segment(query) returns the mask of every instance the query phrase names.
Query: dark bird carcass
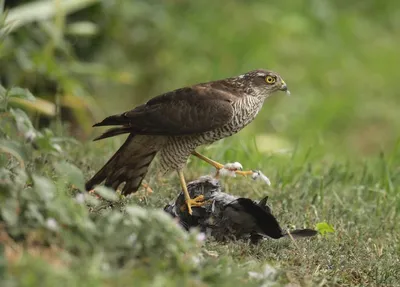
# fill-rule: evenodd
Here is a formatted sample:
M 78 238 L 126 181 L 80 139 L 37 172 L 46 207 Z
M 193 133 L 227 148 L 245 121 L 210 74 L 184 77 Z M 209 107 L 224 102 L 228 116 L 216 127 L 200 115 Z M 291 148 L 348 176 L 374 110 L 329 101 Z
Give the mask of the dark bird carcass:
M 239 76 L 178 89 L 153 98 L 146 103 L 124 113 L 108 117 L 93 126 L 116 126 L 94 140 L 98 140 L 123 134 L 130 134 L 125 142 L 111 158 L 86 184 L 86 189 L 90 190 L 95 186 L 105 181 L 105 185 L 116 189 L 123 183 L 122 194 L 127 195 L 137 191 L 147 173 L 149 166 L 157 154 L 159 158 L 159 170 L 163 173 L 170 171 L 177 171 L 188 208 L 187 211 L 191 214 L 193 206 L 200 206 L 205 203 L 199 198 L 190 198 L 186 186 L 183 169 L 190 155 L 194 155 L 212 165 L 219 171 L 226 166 L 195 152 L 198 146 L 212 143 L 236 133 L 252 122 L 261 109 L 265 100 L 277 91 L 284 91 L 288 92 L 286 83 L 277 73 L 261 69 L 248 72 Z M 250 175 L 254 172 L 235 169 L 234 173 L 242 175 Z
M 315 236 L 317 231 L 310 229 L 299 229 L 290 231 L 286 231 L 281 228 L 277 220 L 273 215 L 270 208 L 267 204 L 268 196 L 257 202 L 251 199 L 238 197 L 222 192 L 220 184 L 218 180 L 209 176 L 205 176 L 189 183 L 187 187 L 190 197 L 200 197 L 206 204 L 200 207 L 194 207 L 192 215 L 187 214 L 184 195 L 181 192 L 178 197 L 169 204 L 165 206 L 164 210 L 175 218 L 177 218 L 182 226 L 187 229 L 194 227 L 198 228 L 202 231 L 220 241 L 230 240 L 249 239 L 255 243 L 266 237 L 277 239 L 282 237 L 291 236 L 294 238 Z

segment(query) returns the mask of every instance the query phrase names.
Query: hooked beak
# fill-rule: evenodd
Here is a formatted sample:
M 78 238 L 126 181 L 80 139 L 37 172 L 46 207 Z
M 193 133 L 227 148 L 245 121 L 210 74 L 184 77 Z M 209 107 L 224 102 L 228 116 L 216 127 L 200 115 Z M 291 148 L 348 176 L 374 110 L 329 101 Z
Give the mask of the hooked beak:
M 282 80 L 280 89 L 279 90 L 286 92 L 287 95 L 290 95 L 290 92 L 287 87 L 286 83 Z

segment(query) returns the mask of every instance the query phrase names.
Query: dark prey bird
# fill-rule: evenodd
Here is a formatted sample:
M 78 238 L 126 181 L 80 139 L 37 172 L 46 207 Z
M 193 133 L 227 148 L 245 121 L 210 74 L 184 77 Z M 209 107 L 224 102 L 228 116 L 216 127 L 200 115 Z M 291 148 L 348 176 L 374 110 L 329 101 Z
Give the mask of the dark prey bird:
M 178 89 L 153 98 L 146 103 L 124 113 L 108 117 L 93 126 L 118 126 L 108 130 L 95 141 L 122 134 L 129 134 L 127 140 L 105 165 L 86 184 L 86 189 L 90 190 L 105 180 L 105 185 L 117 189 L 123 182 L 122 194 L 126 195 L 137 191 L 146 175 L 149 166 L 155 156 L 159 155 L 161 172 L 177 171 L 190 215 L 192 206 L 200 206 L 205 203 L 198 198 L 191 199 L 187 191 L 183 170 L 189 156 L 193 155 L 212 165 L 219 171 L 225 166 L 194 151 L 198 146 L 212 143 L 223 138 L 233 135 L 252 122 L 262 107 L 264 101 L 276 91 L 284 91 L 288 92 L 286 82 L 275 72 L 260 69 L 249 72 L 239 76 Z M 235 174 L 246 175 L 252 174 L 254 171 L 247 171 L 235 170 Z
M 206 204 L 201 207 L 194 207 L 191 217 L 186 211 L 186 207 L 183 192 L 174 200 L 163 208 L 166 212 L 179 219 L 180 224 L 187 229 L 197 227 L 207 234 L 213 236 L 216 240 L 223 241 L 233 239 L 237 240 L 242 239 L 250 239 L 254 244 L 266 237 L 277 239 L 284 237 L 289 236 L 289 232 L 282 230 L 276 218 L 272 215 L 270 207 L 267 204 L 268 196 L 257 202 L 247 198 L 239 198 L 221 191 L 221 187 L 218 180 L 209 176 L 205 176 L 193 181 L 188 184 L 188 190 L 191 197 L 202 197 Z M 290 235 L 294 238 L 307 237 L 315 236 L 317 231 L 309 229 L 290 230 Z

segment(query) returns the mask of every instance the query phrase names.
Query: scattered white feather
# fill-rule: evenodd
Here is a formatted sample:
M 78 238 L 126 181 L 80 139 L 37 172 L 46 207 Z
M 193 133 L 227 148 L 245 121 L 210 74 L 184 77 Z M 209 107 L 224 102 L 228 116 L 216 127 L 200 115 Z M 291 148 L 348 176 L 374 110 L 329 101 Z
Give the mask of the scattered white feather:
M 137 240 L 137 235 L 135 233 L 131 233 L 133 234 L 129 235 L 127 239 L 130 245 L 133 245 Z
M 76 193 L 75 200 L 78 204 L 84 204 L 85 200 L 85 197 L 83 193 L 78 193 L 77 195 Z
M 206 234 L 202 232 L 200 234 L 199 232 L 196 236 L 196 240 L 199 242 L 204 242 L 206 239 Z
M 277 270 L 270 265 L 266 264 L 264 267 L 264 270 L 261 272 L 256 272 L 252 271 L 248 272 L 249 277 L 254 279 L 263 280 L 268 280 L 268 282 L 263 282 L 265 283 L 261 286 L 274 286 L 275 280 L 273 280 L 276 276 L 278 272 L 277 271 Z
M 194 256 L 190 257 L 191 259 L 193 264 L 197 266 L 198 265 L 203 261 L 203 260 L 202 256 Z
M 25 139 L 29 142 L 30 142 L 30 143 L 34 141 L 37 136 L 37 134 L 32 130 L 27 131 L 24 135 Z
M 211 212 L 214 213 L 215 211 L 215 200 L 213 200 L 212 207 L 211 208 Z
M 227 169 L 223 168 L 219 170 L 219 175 L 222 176 L 236 177 L 236 175 L 235 171 L 234 171 Z
M 236 171 L 237 170 L 243 170 L 243 166 L 238 162 L 233 162 L 235 163 L 228 163 L 224 165 L 224 168 L 227 169 Z
M 46 227 L 51 230 L 53 231 L 57 231 L 59 228 L 57 221 L 53 218 L 48 218 L 46 221 Z
M 271 185 L 271 183 L 270 179 L 266 176 L 260 171 L 259 170 L 255 170 L 254 172 L 253 170 L 252 178 L 253 180 L 257 180 L 260 179 L 264 181 L 267 185 Z
M 222 176 L 225 176 L 236 177 L 236 175 L 235 171 L 239 170 L 243 170 L 243 166 L 238 162 L 233 162 L 235 163 L 229 163 L 225 164 L 223 168 L 219 170 L 219 174 Z

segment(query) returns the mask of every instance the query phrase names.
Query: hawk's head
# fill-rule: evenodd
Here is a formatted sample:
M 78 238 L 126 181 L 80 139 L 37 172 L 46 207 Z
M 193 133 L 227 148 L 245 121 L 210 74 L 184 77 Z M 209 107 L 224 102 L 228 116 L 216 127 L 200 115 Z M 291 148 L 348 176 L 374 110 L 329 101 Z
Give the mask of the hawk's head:
M 238 77 L 239 81 L 242 81 L 244 85 L 248 87 L 258 96 L 267 97 L 276 91 L 285 91 L 288 95 L 290 93 L 285 82 L 280 75 L 272 71 L 260 69 L 257 70 L 254 70 L 246 73 Z

